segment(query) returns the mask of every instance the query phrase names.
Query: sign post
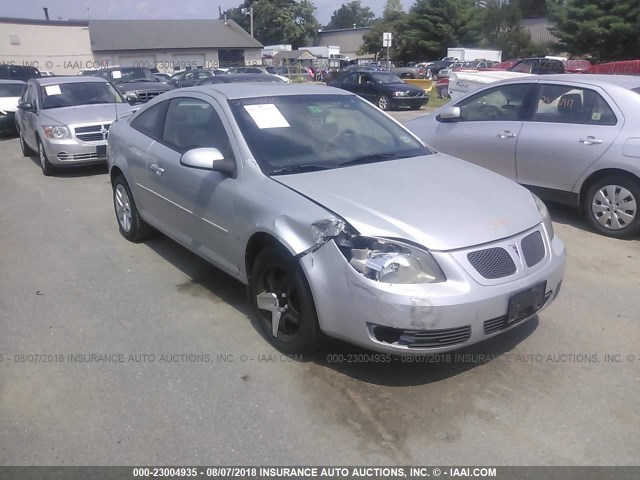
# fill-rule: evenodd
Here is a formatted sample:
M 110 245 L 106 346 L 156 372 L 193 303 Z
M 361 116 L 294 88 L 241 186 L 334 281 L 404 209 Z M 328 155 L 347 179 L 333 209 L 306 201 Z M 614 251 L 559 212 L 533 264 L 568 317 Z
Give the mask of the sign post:
M 383 47 L 386 47 L 387 49 L 386 55 L 387 59 L 387 70 L 390 71 L 390 49 L 392 42 L 392 33 L 390 32 L 384 32 L 383 35 Z

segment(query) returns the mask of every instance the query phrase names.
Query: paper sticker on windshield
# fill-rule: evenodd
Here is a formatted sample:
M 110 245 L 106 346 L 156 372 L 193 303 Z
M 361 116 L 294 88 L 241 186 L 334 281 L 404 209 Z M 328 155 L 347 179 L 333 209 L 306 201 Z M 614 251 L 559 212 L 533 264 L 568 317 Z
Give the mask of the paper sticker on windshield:
M 115 70 L 117 71 L 112 71 L 112 78 L 117 79 L 123 78 L 122 77 L 121 71 L 119 71 Z
M 592 120 L 596 121 L 600 121 L 601 117 L 601 113 L 597 112 L 594 112 L 592 115 Z
M 313 113 L 320 113 L 322 112 L 320 108 L 319 107 L 314 105 L 309 105 L 311 106 L 308 106 L 309 111 L 311 111 Z
M 61 95 L 62 93 L 59 85 L 49 85 L 44 87 L 46 92 L 47 96 L 57 95 Z
M 403 142 L 407 143 L 411 143 L 412 142 L 412 138 L 406 135 L 403 135 L 399 137 Z
M 259 129 L 282 128 L 290 127 L 290 125 L 278 109 L 274 104 L 261 104 L 257 105 L 245 105 L 244 107 L 258 127 Z

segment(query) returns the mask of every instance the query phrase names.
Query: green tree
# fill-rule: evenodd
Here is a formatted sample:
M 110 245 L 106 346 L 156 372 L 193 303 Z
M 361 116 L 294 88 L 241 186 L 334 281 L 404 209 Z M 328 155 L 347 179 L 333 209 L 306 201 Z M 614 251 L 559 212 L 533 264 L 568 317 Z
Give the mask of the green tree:
M 522 57 L 532 55 L 544 47 L 532 44 L 530 34 L 521 26 L 522 14 L 517 0 L 509 3 L 505 3 L 498 0 L 488 0 L 484 9 L 481 22 L 482 37 L 481 46 L 502 51 L 503 59 Z
M 547 15 L 547 9 L 546 0 L 520 0 L 519 2 L 522 15 L 524 18 L 535 17 L 543 17 Z
M 344 4 L 338 9 L 334 11 L 326 28 L 330 30 L 339 29 L 346 29 L 351 28 L 355 25 L 357 27 L 367 27 L 371 25 L 375 19 L 375 15 L 369 7 L 365 6 L 363 7 L 360 0 L 355 0 Z
M 481 8 L 474 5 L 474 0 L 417 0 L 410 10 L 400 26 L 401 35 L 398 44 L 398 60 L 417 60 L 441 58 L 445 56 L 448 47 L 474 47 L 480 42 Z
M 295 48 L 309 45 L 320 26 L 314 15 L 315 7 L 309 0 L 257 0 L 253 2 L 249 1 L 227 11 L 227 16 L 235 21 L 246 30 L 250 31 L 249 18 L 242 10 L 253 6 L 254 24 L 254 37 L 264 45 L 277 44 L 290 44 Z
M 399 49 L 398 46 L 401 41 L 401 34 L 403 21 L 406 15 L 399 0 L 387 0 L 383 12 L 382 18 L 377 20 L 373 23 L 371 31 L 363 36 L 363 45 L 360 50 L 360 53 L 375 54 L 377 58 L 386 58 L 386 49 L 382 45 L 382 37 L 384 32 L 391 32 L 393 36 L 392 47 L 390 50 L 391 58 L 397 59 Z
M 640 8 L 638 0 L 568 0 L 564 1 L 550 1 L 548 5 L 551 18 L 555 24 L 550 30 L 559 40 L 559 47 L 574 55 L 588 55 L 599 61 L 613 61 L 637 58 L 640 51 Z

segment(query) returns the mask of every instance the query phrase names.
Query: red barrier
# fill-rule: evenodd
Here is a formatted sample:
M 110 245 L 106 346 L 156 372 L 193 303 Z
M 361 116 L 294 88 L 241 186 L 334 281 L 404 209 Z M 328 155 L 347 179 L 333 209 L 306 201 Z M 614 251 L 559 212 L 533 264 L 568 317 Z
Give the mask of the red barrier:
M 599 74 L 607 74 L 630 75 L 640 75 L 640 60 L 632 60 L 626 61 L 615 62 L 593 65 L 591 67 L 586 73 Z

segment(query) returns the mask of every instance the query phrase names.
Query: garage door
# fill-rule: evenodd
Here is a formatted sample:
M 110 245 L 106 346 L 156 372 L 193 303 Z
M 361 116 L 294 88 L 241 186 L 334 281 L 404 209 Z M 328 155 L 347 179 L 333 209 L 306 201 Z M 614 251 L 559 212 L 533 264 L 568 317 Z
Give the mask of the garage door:
M 118 65 L 122 67 L 137 67 L 156 68 L 156 59 L 154 55 L 149 55 L 145 56 L 144 55 L 140 56 L 120 56 Z
M 205 58 L 204 54 L 177 54 L 172 56 L 172 61 L 176 69 L 181 69 L 201 67 L 205 67 Z

